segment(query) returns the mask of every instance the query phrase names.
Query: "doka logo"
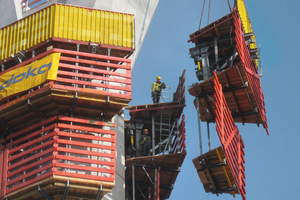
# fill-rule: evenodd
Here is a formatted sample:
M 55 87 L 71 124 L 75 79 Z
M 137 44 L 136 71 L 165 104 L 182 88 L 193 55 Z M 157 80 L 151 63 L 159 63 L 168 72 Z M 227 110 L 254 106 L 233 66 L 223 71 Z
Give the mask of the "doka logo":
M 13 74 L 10 78 L 10 79 L 4 82 L 0 87 L 0 91 L 4 89 L 5 88 L 9 87 L 9 86 L 17 83 L 23 81 L 21 80 L 28 79 L 30 77 L 34 77 L 38 75 L 44 74 L 45 72 L 50 70 L 52 65 L 52 63 L 48 63 L 50 64 L 41 65 L 43 66 L 37 67 L 32 69 L 32 66 L 29 67 L 27 71 L 17 75 Z

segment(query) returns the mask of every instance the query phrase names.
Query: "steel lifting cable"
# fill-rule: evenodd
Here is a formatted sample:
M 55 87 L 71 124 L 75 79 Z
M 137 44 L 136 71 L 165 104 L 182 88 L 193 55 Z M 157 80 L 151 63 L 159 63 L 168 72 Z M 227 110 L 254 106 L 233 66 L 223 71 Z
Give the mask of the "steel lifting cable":
M 232 12 L 232 11 L 229 0 L 227 0 L 230 12 Z
M 207 25 L 209 25 L 209 20 L 210 14 L 211 0 L 209 0 L 209 4 L 208 17 Z
M 202 9 L 200 21 L 198 30 L 199 28 L 200 30 L 203 14 L 203 13 L 205 5 L 205 0 L 204 0 Z M 209 4 L 208 17 L 207 26 L 209 24 L 210 10 L 211 4 L 211 0 L 209 0 Z M 232 11 L 229 0 L 227 0 L 230 12 L 232 12 Z M 235 3 L 236 5 L 236 0 Z
M 199 28 L 200 30 L 201 24 L 201 23 L 203 15 L 204 8 L 205 4 L 205 0 L 204 0 L 203 7 L 202 6 L 202 11 L 200 21 L 198 30 Z

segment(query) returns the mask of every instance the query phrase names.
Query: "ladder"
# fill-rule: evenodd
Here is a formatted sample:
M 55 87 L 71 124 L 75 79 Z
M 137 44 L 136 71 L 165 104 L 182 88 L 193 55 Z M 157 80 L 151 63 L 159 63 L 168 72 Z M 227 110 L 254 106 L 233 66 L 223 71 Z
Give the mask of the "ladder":
M 172 100 L 171 96 L 172 94 L 171 90 L 171 86 L 166 86 L 167 91 L 162 90 L 161 93 L 161 101 L 159 102 L 171 102 Z

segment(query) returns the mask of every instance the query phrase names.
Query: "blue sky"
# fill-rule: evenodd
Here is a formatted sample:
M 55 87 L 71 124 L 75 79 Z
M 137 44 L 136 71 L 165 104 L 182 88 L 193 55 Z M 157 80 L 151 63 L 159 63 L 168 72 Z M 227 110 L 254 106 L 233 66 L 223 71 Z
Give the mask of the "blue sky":
M 247 199 L 263 200 L 268 199 L 278 200 L 283 199 L 299 199 L 299 184 L 300 172 L 299 168 L 300 162 L 299 154 L 300 150 L 299 144 L 300 138 L 298 117 L 300 109 L 299 102 L 300 96 L 299 81 L 300 73 L 298 61 L 299 55 L 299 46 L 300 19 L 299 14 L 300 0 L 281 1 L 255 0 L 245 0 L 245 2 L 256 37 L 257 43 L 261 45 L 263 74 L 262 81 L 262 88 L 264 93 L 270 136 L 268 136 L 262 126 L 258 127 L 252 124 L 237 124 L 245 143 L 246 191 Z M 197 81 L 194 71 L 195 66 L 188 53 L 193 44 L 187 42 L 189 35 L 198 29 L 203 0 L 190 0 L 186 1 L 174 0 L 160 0 L 132 73 L 132 99 L 130 105 L 152 104 L 150 93 L 151 84 L 155 81 L 155 77 L 159 75 L 168 86 L 172 86 L 173 92 L 178 83 L 178 78 L 186 68 L 186 85 L 191 85 Z M 186 107 L 183 111 L 186 116 L 186 134 L 187 156 L 175 184 L 170 199 L 194 199 L 225 200 L 234 198 L 230 195 L 225 194 L 218 196 L 205 193 L 203 186 L 192 163 L 192 159 L 200 155 L 199 140 L 197 126 L 196 110 L 193 105 L 193 97 L 186 92 Z M 226 0 L 212 0 L 210 22 L 214 21 L 230 12 Z M 215 130 L 215 124 L 210 125 L 213 148 L 221 146 Z M 205 124 L 202 122 L 203 151 L 208 152 Z M 207 25 L 207 6 L 203 18 L 202 25 Z M 242 199 L 239 194 L 235 199 Z

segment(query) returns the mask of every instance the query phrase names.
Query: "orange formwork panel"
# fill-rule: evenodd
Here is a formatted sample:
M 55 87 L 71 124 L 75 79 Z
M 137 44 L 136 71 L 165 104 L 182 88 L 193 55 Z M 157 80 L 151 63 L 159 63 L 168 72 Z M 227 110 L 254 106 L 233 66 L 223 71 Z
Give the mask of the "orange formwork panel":
M 64 191 L 67 181 L 70 180 L 70 190 L 72 194 L 82 195 L 78 188 L 84 188 L 95 198 L 98 194 L 99 186 L 103 185 L 103 195 L 111 190 L 114 186 L 115 176 L 116 136 L 114 131 L 101 128 L 105 126 L 114 127 L 116 124 L 61 116 L 55 116 L 22 130 L 6 136 L 5 150 L 1 152 L 0 157 L 4 158 L 6 153 L 7 159 L 1 159 L 4 160 L 2 171 L 1 192 L 1 197 L 5 196 L 10 199 L 24 199 L 28 193 L 33 199 L 39 199 L 41 197 L 36 187 L 38 183 L 50 196 L 53 192 L 59 195 L 59 191 Z M 47 188 L 47 184 L 52 184 L 52 187 Z M 97 184 L 98 190 L 94 191 Z

